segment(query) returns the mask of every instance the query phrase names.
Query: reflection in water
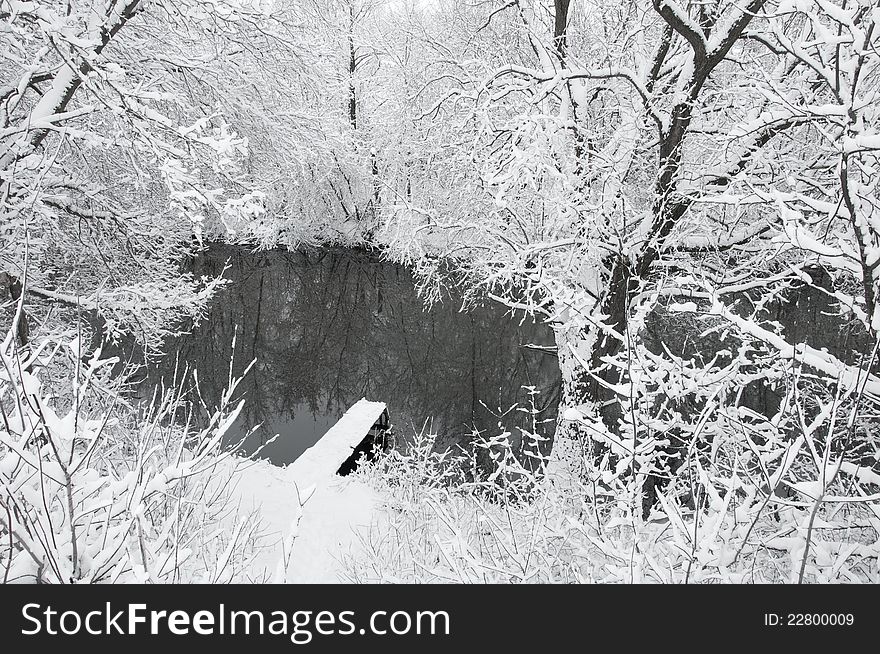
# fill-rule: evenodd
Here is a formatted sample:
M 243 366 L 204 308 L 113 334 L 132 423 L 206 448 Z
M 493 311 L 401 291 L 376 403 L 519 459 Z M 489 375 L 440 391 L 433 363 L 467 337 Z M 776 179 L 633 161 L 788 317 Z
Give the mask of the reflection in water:
M 233 374 L 239 374 L 253 359 L 257 362 L 241 386 L 247 403 L 234 436 L 236 440 L 251 426 L 262 425 L 243 447 L 249 454 L 277 433 L 281 436 L 260 452 L 276 464 L 290 463 L 313 443 L 360 397 L 386 402 L 398 443 L 429 424 L 430 431 L 443 435 L 442 446 L 469 440 L 474 429 L 497 431 L 499 409 L 506 412 L 516 401 L 526 407 L 529 395 L 520 387 L 535 386 L 539 392 L 536 403 L 544 408 L 541 435 L 552 437 L 561 381 L 555 356 L 524 345 L 553 346 L 553 331 L 522 316 L 511 316 L 500 305 L 488 304 L 460 313 L 460 301 L 449 297 L 426 312 L 407 270 L 364 251 L 335 248 L 305 253 L 272 251 L 255 253 L 229 246 L 216 246 L 193 262 L 196 274 L 221 275 L 227 260 L 232 264 L 226 275 L 232 282 L 214 302 L 209 315 L 190 334 L 167 344 L 168 356 L 149 372 L 149 386 L 172 375 L 175 353 L 182 364 L 197 368 L 201 394 L 208 406 L 216 405 L 227 382 L 230 362 L 234 353 Z M 500 422 L 516 437 L 531 420 L 526 412 L 509 410 Z

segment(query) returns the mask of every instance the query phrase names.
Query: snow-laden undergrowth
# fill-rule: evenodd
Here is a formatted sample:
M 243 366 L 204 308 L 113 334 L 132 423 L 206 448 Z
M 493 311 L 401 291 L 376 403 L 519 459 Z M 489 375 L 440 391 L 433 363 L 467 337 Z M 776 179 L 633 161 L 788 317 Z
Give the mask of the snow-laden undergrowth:
M 847 433 L 835 427 L 835 418 L 828 411 L 808 425 L 812 432 L 793 436 L 764 422 L 760 437 L 737 415 L 720 412 L 691 444 L 683 464 L 658 493 L 658 503 L 645 520 L 642 513 L 645 474 L 630 475 L 632 461 L 607 456 L 597 459 L 577 439 L 557 439 L 552 457 L 534 470 L 512 454 L 507 433 L 482 443 L 498 466 L 491 476 L 479 481 L 464 473 L 474 461 L 433 451 L 434 436 L 421 434 L 407 453 L 395 452 L 358 472 L 382 497 L 378 518 L 362 538 L 362 551 L 345 560 L 348 579 L 359 582 L 494 582 L 498 583 L 599 582 L 723 583 L 880 582 L 880 475 L 834 455 L 833 440 Z M 839 406 L 833 409 L 845 428 L 848 416 Z
M 49 338 L 24 350 L 17 346 L 11 333 L 0 348 L 0 581 L 5 583 L 188 582 L 220 583 L 240 580 L 248 570 L 259 528 L 255 515 L 238 515 L 229 484 L 235 468 L 222 448 L 222 439 L 242 407 L 230 402 L 238 380 L 229 379 L 229 390 L 205 423 L 196 428 L 179 392 L 173 389 L 155 397 L 146 409 L 128 405 L 112 369 L 118 360 L 82 352 L 79 338 Z

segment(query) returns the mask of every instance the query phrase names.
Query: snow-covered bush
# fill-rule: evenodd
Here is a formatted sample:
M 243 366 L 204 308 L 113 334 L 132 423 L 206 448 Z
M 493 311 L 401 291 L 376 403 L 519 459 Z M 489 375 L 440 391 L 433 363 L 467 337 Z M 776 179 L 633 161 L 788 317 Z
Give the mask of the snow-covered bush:
M 229 582 L 240 578 L 251 555 L 258 526 L 252 516 L 239 516 L 228 498 L 233 461 L 222 447 L 222 439 L 242 407 L 230 403 L 237 381 L 232 378 L 222 402 L 205 423 L 196 428 L 179 391 L 171 390 L 155 397 L 147 410 L 140 411 L 126 402 L 112 370 L 118 359 L 102 357 L 100 349 L 88 356 L 82 350 L 79 337 L 47 339 L 29 349 L 18 349 L 10 332 L 0 348 L 0 531 L 0 576 L 3 582 L 71 583 L 120 582 Z
M 494 478 L 475 482 L 450 474 L 449 454 L 434 453 L 432 436 L 421 436 L 407 454 L 395 453 L 360 472 L 386 501 L 379 517 L 363 540 L 363 552 L 345 562 L 351 580 L 373 582 L 600 582 L 745 583 L 756 582 L 877 582 L 880 578 L 880 475 L 848 449 L 860 425 L 860 405 L 871 400 L 862 394 L 802 397 L 805 380 L 793 377 L 782 411 L 772 420 L 745 409 L 708 403 L 691 421 L 679 421 L 683 441 L 677 466 L 659 465 L 670 455 L 660 434 L 643 430 L 634 455 L 632 444 L 609 433 L 601 422 L 569 409 L 564 417 L 584 432 L 610 445 L 597 457 L 589 439 L 558 438 L 548 465 L 528 470 L 503 447 L 510 434 L 491 439 L 497 470 Z M 642 512 L 646 478 L 663 472 L 669 480 L 656 488 L 657 503 L 647 517 Z

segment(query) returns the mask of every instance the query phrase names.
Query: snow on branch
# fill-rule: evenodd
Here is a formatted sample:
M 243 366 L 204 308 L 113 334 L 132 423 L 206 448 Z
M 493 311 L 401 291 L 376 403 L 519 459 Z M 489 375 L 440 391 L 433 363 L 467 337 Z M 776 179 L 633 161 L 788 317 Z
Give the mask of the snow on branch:
M 694 52 L 695 59 L 699 61 L 705 60 L 708 46 L 700 26 L 693 21 L 686 10 L 673 0 L 653 0 L 654 8 L 666 22 L 670 26 L 679 34 L 685 38 L 691 46 Z
M 735 313 L 715 296 L 709 314 L 720 316 L 734 325 L 741 331 L 773 347 L 781 358 L 801 363 L 827 375 L 848 392 L 857 392 L 863 389 L 866 393 L 875 398 L 880 398 L 880 378 L 873 374 L 860 368 L 845 363 L 826 351 L 816 349 L 805 343 L 791 344 L 782 337 L 760 326 L 754 321 L 743 318 Z
M 657 110 L 652 100 L 650 93 L 635 71 L 625 67 L 613 66 L 594 68 L 567 68 L 557 71 L 550 72 L 518 65 L 508 65 L 496 70 L 482 88 L 487 88 L 496 80 L 508 76 L 517 76 L 529 79 L 545 86 L 544 92 L 539 96 L 536 102 L 545 97 L 555 88 L 567 81 L 582 79 L 598 80 L 603 79 L 623 79 L 638 93 L 644 107 L 661 131 L 665 129 L 666 119 Z

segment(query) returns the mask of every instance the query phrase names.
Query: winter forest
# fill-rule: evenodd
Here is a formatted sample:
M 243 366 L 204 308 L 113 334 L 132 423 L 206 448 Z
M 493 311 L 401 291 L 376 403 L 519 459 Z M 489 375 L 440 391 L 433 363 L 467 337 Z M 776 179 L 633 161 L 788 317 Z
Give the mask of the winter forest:
M 0 575 L 5 583 L 451 582 L 479 583 L 880 583 L 880 0 L 0 0 Z

